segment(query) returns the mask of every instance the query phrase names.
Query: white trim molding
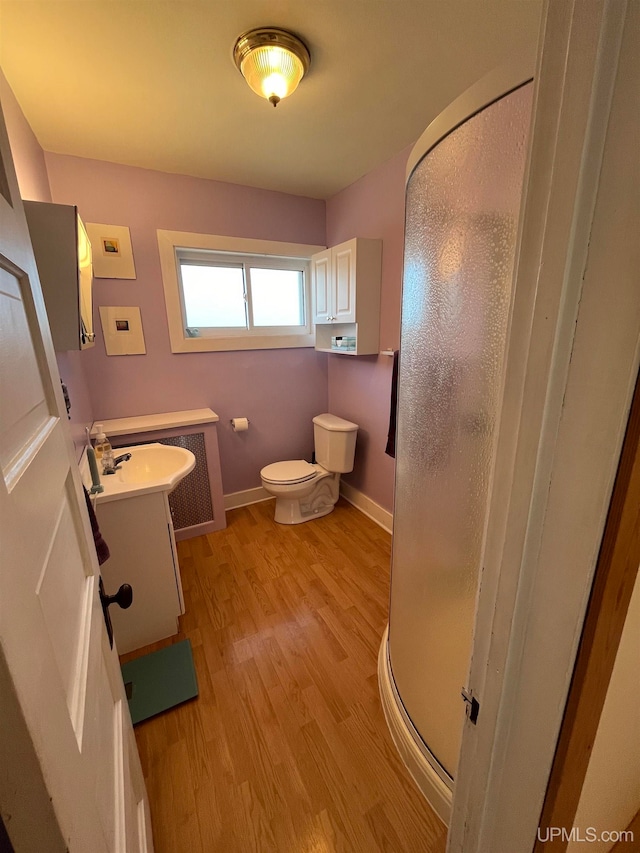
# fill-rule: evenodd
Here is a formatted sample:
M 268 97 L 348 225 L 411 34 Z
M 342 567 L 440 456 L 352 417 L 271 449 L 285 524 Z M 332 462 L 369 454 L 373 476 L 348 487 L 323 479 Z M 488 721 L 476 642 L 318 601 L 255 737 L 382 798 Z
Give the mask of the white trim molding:
M 305 292 L 308 333 L 277 335 L 258 335 L 253 333 L 240 337 L 185 337 L 177 265 L 176 249 L 196 249 L 257 256 L 274 256 L 310 260 L 312 255 L 323 250 L 323 246 L 193 233 L 158 229 L 157 234 L 167 318 L 172 352 L 176 353 L 247 350 L 281 348 L 314 347 L 315 335 L 312 319 L 310 280 L 305 281 Z
M 242 507 L 274 498 L 262 486 L 227 494 L 224 495 L 224 506 L 226 511 L 233 509 Z
M 391 535 L 393 531 L 393 517 L 392 513 L 385 509 L 363 493 L 347 483 L 341 480 L 340 483 L 340 493 L 342 497 L 358 509 L 382 528 Z

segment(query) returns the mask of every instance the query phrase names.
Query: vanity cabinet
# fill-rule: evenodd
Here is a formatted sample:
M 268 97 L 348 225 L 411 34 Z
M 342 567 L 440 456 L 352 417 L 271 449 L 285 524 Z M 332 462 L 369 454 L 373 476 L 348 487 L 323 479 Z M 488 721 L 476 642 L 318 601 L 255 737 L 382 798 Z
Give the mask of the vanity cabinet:
M 344 243 L 327 249 L 312 256 L 312 286 L 314 322 L 316 326 L 316 350 L 328 352 L 341 352 L 347 355 L 377 354 L 379 347 L 379 317 L 381 274 L 382 240 L 355 238 Z M 355 339 L 355 348 L 348 351 L 332 345 L 332 338 L 340 336 Z
M 96 514 L 101 532 L 108 545 L 111 557 L 100 567 L 107 594 L 114 594 L 123 582 L 130 584 L 133 591 L 133 603 L 129 609 L 109 608 L 119 655 L 128 652 L 178 633 L 178 616 L 184 613 L 184 603 L 172 521 L 167 492 L 161 491 L 114 500 L 96 500 Z
M 33 201 L 24 201 L 24 208 L 50 326 L 55 351 L 81 350 L 94 345 L 92 309 L 92 295 L 93 277 L 91 245 L 76 206 Z

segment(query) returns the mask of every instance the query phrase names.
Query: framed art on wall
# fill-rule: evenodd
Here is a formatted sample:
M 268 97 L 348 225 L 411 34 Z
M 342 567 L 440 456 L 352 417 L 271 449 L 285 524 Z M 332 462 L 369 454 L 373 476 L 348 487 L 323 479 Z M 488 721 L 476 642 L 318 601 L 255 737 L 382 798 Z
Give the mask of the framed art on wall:
M 140 308 L 136 306 L 101 306 L 99 310 L 106 352 L 108 356 L 117 355 L 125 355 L 146 354 L 146 350 L 140 312 Z
M 92 247 L 94 277 L 101 278 L 135 279 L 136 275 L 129 227 L 92 223 L 87 223 L 86 227 Z

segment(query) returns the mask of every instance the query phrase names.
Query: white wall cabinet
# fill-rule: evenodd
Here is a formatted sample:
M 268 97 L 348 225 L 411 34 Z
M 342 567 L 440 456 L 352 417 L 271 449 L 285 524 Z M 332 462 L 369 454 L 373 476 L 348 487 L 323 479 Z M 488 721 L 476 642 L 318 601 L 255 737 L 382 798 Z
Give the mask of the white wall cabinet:
M 182 588 L 167 492 L 154 493 L 107 501 L 97 500 L 96 513 L 102 534 L 109 547 L 111 556 L 100 568 L 107 594 L 114 594 L 122 583 L 129 583 L 133 590 L 133 602 L 130 608 L 122 610 L 115 606 L 109 608 L 119 655 L 178 633 L 178 616 L 184 612 Z
M 92 309 L 92 294 L 93 278 L 91 245 L 76 206 L 33 201 L 24 201 L 24 208 L 50 326 L 54 347 L 57 352 L 84 349 L 94 345 Z
M 337 246 L 329 248 L 312 256 L 312 279 L 313 315 L 316 326 L 316 350 L 329 352 L 343 352 L 348 355 L 377 354 L 379 347 L 379 323 L 382 241 L 377 239 L 355 238 Z M 348 352 L 332 347 L 331 339 L 337 336 L 355 337 L 356 349 Z

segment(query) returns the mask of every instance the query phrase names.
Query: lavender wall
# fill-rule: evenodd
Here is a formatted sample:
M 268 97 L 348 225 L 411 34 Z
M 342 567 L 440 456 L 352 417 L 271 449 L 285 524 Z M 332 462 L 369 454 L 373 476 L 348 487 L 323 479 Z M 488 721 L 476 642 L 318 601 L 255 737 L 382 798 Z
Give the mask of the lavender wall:
M 399 344 L 404 223 L 404 193 L 406 164 L 411 148 L 409 147 L 335 196 L 327 202 L 327 245 L 334 245 L 355 236 L 383 239 L 380 338 L 380 349 L 397 349 Z M 346 481 L 389 511 L 393 510 L 394 460 L 384 453 L 388 432 L 392 367 L 392 358 L 382 356 L 353 358 L 329 354 L 328 379 L 329 411 L 360 424 L 354 472 L 344 477 Z
M 99 339 L 94 348 L 81 353 L 96 420 L 209 406 L 220 415 L 219 436 L 224 493 L 228 494 L 260 485 L 259 470 L 263 465 L 282 459 L 309 458 L 313 447 L 312 416 L 327 409 L 327 356 L 310 349 L 270 350 L 238 352 L 173 354 L 170 349 L 156 234 L 156 229 L 164 229 L 325 245 L 325 202 L 252 188 L 68 156 L 45 153 L 53 199 L 57 202 L 77 204 L 84 221 L 130 226 L 137 279 L 124 281 L 96 279 L 94 291 L 95 321 Z M 140 305 L 147 355 L 108 357 L 104 351 L 97 307 L 101 305 Z M 250 431 L 234 434 L 229 422 L 232 417 L 249 417 Z
M 23 199 L 43 201 L 51 201 L 51 194 L 43 150 L 37 140 L 1 69 L 0 70 L 0 97 L 21 195 Z
M 48 201 L 52 200 L 44 152 L 37 140 L 29 124 L 4 75 L 0 69 L 0 95 L 21 195 L 23 199 L 39 201 Z M 72 404 L 70 424 L 78 459 L 86 441 L 84 426 L 93 422 L 92 409 L 82 359 L 81 352 L 56 353 L 60 375 L 67 386 Z
M 86 445 L 86 427 L 91 426 L 94 421 L 93 410 L 84 363 L 85 354 L 78 351 L 70 351 L 66 352 L 55 352 L 60 376 L 67 387 L 71 403 L 70 418 L 70 425 L 72 437 L 76 451 L 77 459 L 79 460 Z

